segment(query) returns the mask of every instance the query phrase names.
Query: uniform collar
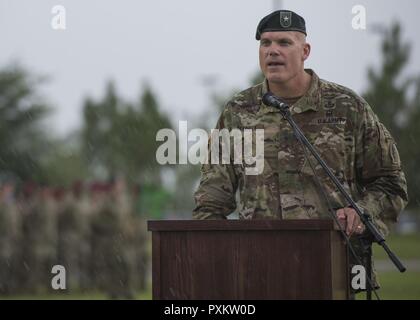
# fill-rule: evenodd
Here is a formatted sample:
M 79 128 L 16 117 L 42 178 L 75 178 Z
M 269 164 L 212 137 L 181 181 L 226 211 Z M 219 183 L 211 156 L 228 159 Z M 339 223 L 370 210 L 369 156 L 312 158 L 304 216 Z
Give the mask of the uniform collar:
M 311 83 L 309 88 L 307 92 L 290 108 L 291 114 L 301 113 L 305 112 L 309 110 L 317 111 L 320 103 L 320 82 L 319 78 L 315 72 L 311 69 L 305 69 L 305 71 L 311 75 Z M 266 112 L 278 112 L 280 111 L 276 108 L 265 105 L 262 101 L 262 97 L 268 90 L 268 83 L 266 78 L 262 84 L 261 96 L 259 98 L 263 107 L 262 109 Z

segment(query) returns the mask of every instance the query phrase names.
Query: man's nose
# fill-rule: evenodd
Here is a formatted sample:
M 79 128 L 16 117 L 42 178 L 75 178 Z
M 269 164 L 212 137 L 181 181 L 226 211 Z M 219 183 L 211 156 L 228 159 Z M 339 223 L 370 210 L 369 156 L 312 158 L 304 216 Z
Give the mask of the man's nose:
M 274 46 L 270 46 L 267 53 L 268 53 L 269 56 L 277 56 L 279 55 L 279 51 L 278 48 L 277 48 Z

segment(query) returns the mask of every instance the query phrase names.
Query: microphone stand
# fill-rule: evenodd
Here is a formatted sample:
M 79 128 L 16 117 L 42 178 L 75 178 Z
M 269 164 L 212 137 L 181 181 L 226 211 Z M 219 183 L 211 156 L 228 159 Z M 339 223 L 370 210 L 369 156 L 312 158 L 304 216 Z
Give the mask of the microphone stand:
M 372 240 L 380 245 L 386 252 L 391 260 L 400 272 L 406 271 L 406 267 L 402 263 L 398 257 L 393 253 L 385 242 L 385 239 L 372 222 L 371 216 L 359 207 L 348 193 L 340 182 L 309 141 L 295 122 L 289 110 L 289 106 L 270 93 L 267 93 L 268 97 L 269 105 L 275 105 L 280 111 L 282 115 L 288 122 L 292 128 L 297 139 L 301 141 L 316 159 L 331 180 L 343 196 L 360 217 L 360 221 L 364 224 L 366 231 L 367 229 Z M 368 251 L 368 272 L 371 271 L 371 257 L 372 253 L 370 248 Z M 367 293 L 368 300 L 371 296 L 372 287 L 368 284 Z M 368 277 L 372 276 L 370 272 Z M 266 101 L 263 96 L 264 103 Z

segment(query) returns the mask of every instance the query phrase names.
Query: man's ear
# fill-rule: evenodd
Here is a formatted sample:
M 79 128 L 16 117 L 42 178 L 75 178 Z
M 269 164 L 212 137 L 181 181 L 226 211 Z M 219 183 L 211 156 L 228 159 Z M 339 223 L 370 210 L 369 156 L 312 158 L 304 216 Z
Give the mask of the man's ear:
M 303 61 L 304 61 L 309 57 L 311 50 L 311 45 L 308 43 L 304 43 L 303 54 L 302 59 L 303 57 Z

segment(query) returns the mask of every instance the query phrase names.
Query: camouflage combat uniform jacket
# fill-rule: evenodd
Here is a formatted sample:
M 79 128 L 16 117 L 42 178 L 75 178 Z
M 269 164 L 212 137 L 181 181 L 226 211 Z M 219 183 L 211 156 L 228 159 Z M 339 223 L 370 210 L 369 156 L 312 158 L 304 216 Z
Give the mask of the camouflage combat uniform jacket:
M 238 93 L 227 104 L 217 124 L 217 129 L 264 129 L 264 169 L 260 175 L 245 175 L 245 165 L 233 164 L 203 164 L 201 170 L 202 174 L 200 184 L 195 194 L 196 206 L 193 213 L 194 219 L 210 219 L 225 218 L 237 208 L 235 195 L 238 188 L 240 197 L 238 210 L 240 219 L 307 219 L 330 218 L 326 198 L 317 185 L 314 173 L 299 143 L 295 137 L 290 126 L 277 109 L 263 104 L 262 97 L 267 90 L 267 86 L 265 82 Z M 293 118 L 306 136 L 360 207 L 373 216 L 380 230 L 386 233 L 386 222 L 395 222 L 400 212 L 408 201 L 406 183 L 395 141 L 365 101 L 351 90 L 342 86 L 320 79 L 313 71 L 308 69 L 313 78 L 308 92 L 290 108 Z M 323 186 L 329 202 L 335 210 L 348 205 L 339 192 L 320 167 L 313 156 L 307 151 L 309 158 L 315 169 L 316 175 Z

